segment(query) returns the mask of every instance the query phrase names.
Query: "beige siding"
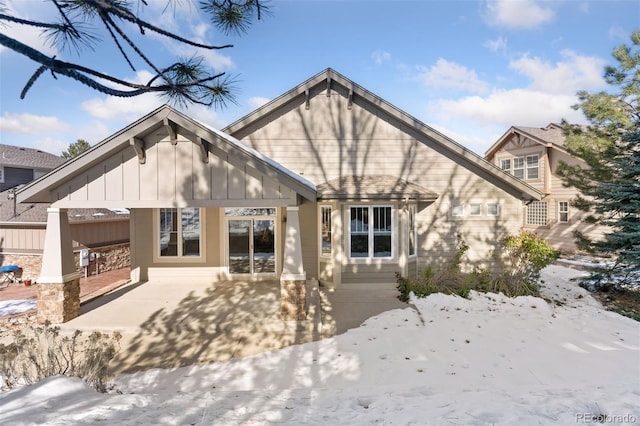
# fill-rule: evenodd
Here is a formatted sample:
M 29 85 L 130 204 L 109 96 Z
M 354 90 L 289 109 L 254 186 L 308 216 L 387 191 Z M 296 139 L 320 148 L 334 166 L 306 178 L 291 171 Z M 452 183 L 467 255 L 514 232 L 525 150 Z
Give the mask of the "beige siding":
M 70 223 L 71 234 L 74 247 L 96 247 L 121 242 L 129 241 L 129 220 L 96 222 L 95 221 L 83 223 L 74 222 Z M 0 226 L 0 252 L 29 253 L 41 253 L 44 246 L 45 224 L 18 224 L 14 225 L 9 223 Z
M 140 208 L 171 206 L 244 205 L 277 206 L 295 204 L 295 192 L 238 160 L 231 158 L 223 151 L 214 147 L 208 154 L 208 162 L 203 162 L 200 146 L 180 134 L 175 145 L 166 137 L 151 135 L 145 138 L 145 162 L 141 165 L 133 148 L 128 146 L 52 191 L 55 207 L 111 207 L 120 200 L 123 207 Z
M 438 201 L 428 206 L 420 206 L 418 217 L 420 266 L 429 261 L 441 261 L 453 253 L 457 233 L 461 233 L 470 245 L 469 258 L 477 263 L 489 262 L 489 254 L 496 243 L 505 233 L 517 233 L 522 223 L 522 202 L 487 181 L 480 171 L 458 161 L 454 155 L 444 151 L 431 141 L 379 113 L 374 114 L 354 102 L 351 109 L 346 109 L 347 99 L 332 91 L 331 96 L 320 95 L 310 98 L 309 109 L 301 105 L 256 129 L 242 141 L 291 169 L 317 185 L 338 177 L 353 175 L 391 175 L 423 186 L 439 195 Z M 357 265 L 353 262 L 345 261 L 342 282 L 369 280 L 380 282 L 394 281 L 398 263 L 397 258 L 387 266 Z M 503 213 L 497 218 L 452 220 L 450 216 L 451 205 L 455 203 L 468 204 L 477 200 L 483 203 L 500 203 Z M 312 232 L 317 241 L 317 224 L 303 227 L 303 239 Z M 317 253 L 317 242 L 312 246 L 303 246 L 308 253 L 312 248 Z

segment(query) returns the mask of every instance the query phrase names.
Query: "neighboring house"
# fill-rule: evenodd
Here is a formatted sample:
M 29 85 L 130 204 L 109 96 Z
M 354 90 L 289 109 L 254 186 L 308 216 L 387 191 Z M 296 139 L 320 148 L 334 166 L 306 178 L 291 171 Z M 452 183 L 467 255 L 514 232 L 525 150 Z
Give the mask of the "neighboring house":
M 58 156 L 35 149 L 8 145 L 0 144 L 0 192 L 10 189 L 18 185 L 27 183 L 36 179 L 62 164 L 65 160 Z
M 39 150 L 7 145 L 0 145 L 0 172 L 3 178 L 3 189 L 0 193 L 0 264 L 17 264 L 23 269 L 22 278 L 36 279 L 40 273 L 45 236 L 48 203 L 18 203 L 14 193 L 22 186 L 44 175 L 65 162 L 63 158 Z M 79 268 L 79 250 L 88 249 L 95 253 L 100 253 L 98 258 L 92 257 L 87 273 L 91 274 L 129 266 L 129 211 L 120 209 L 74 209 L 69 212 L 70 229 L 76 261 Z
M 565 187 L 557 174 L 558 165 L 561 161 L 573 165 L 578 164 L 586 166 L 583 161 L 572 156 L 566 151 L 564 131 L 560 125 L 552 123 L 542 128 L 513 126 L 487 150 L 485 158 L 497 166 L 541 191 L 545 195 L 541 200 L 528 203 L 525 208 L 524 223 L 525 228 L 548 240 L 552 245 L 566 253 L 577 252 L 574 234 L 576 229 L 592 238 L 601 237 L 606 229 L 582 221 L 583 212 L 571 207 L 571 202 L 579 194 L 574 187 Z
M 68 215 L 65 209 L 125 207 L 131 210 L 131 263 L 133 280 L 172 280 L 178 285 L 185 280 L 280 279 L 283 319 L 300 319 L 305 317 L 305 287 L 307 279 L 316 279 L 328 286 L 363 287 L 394 283 L 396 273 L 414 277 L 426 264 L 443 263 L 455 254 L 458 235 L 470 246 L 467 256 L 470 265 L 491 266 L 493 249 L 504 235 L 520 232 L 525 204 L 542 198 L 540 191 L 502 170 L 329 68 L 224 129 L 215 130 L 167 106 L 160 107 L 17 193 L 20 201 L 51 203 L 41 282 L 72 284 L 76 278 L 69 266 L 69 249 L 65 237 Z

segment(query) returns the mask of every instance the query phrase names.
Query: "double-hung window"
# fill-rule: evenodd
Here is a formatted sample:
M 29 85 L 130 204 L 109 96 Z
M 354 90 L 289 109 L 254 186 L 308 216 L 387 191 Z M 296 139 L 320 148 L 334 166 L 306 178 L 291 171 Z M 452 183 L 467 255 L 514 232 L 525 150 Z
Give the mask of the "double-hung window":
M 502 159 L 500 162 L 501 169 L 509 173 L 511 173 L 511 159 Z
M 525 175 L 524 161 L 524 157 L 517 157 L 513 159 L 513 175 L 518 178 L 520 179 L 524 179 Z
M 350 258 L 389 258 L 393 256 L 392 248 L 393 238 L 393 225 L 392 208 L 389 206 L 352 206 L 350 209 Z
M 201 254 L 201 212 L 199 208 L 161 208 L 159 211 L 159 257 L 163 258 L 190 257 L 199 257 Z
M 526 171 L 527 179 L 537 179 L 539 176 L 539 158 L 537 154 L 535 155 L 530 155 L 526 157 Z
M 569 202 L 567 201 L 559 201 L 558 204 L 558 222 L 561 223 L 568 223 L 569 221 Z

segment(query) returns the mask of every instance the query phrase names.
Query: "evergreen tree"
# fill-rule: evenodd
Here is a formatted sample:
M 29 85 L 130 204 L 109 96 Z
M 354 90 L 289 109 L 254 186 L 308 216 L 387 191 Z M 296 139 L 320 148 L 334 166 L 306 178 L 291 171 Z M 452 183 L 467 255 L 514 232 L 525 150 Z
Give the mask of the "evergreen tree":
M 66 159 L 70 159 L 75 157 L 86 151 L 90 148 L 90 144 L 86 140 L 82 139 L 79 139 L 75 142 L 70 144 L 68 149 L 62 153 L 62 157 Z
M 158 93 L 174 104 L 182 105 L 193 104 L 222 107 L 229 101 L 234 102 L 233 82 L 223 73 L 207 69 L 201 56 L 178 58 L 174 63 L 162 66 L 140 47 L 136 40 L 134 31 L 144 35 L 149 33 L 199 49 L 210 50 L 229 48 L 233 45 L 212 45 L 193 41 L 159 27 L 141 18 L 142 13 L 148 5 L 147 0 L 44 0 L 53 6 L 59 16 L 46 22 L 37 21 L 18 16 L 7 7 L 4 0 L 0 0 L 0 30 L 9 25 L 23 26 L 40 29 L 44 38 L 62 54 L 65 49 L 73 50 L 80 56 L 84 49 L 95 50 L 102 34 L 114 43 L 129 68 L 136 72 L 136 62 L 150 69 L 154 75 L 146 84 L 133 83 L 99 71 L 88 64 L 68 62 L 43 53 L 0 31 L 0 44 L 29 58 L 39 65 L 21 92 L 22 99 L 39 77 L 47 71 L 55 78 L 61 75 L 71 78 L 102 93 L 119 97 L 131 97 L 146 93 Z M 244 33 L 254 19 L 259 19 L 268 11 L 264 0 L 202 0 L 197 3 L 199 8 L 217 28 L 225 33 Z M 165 12 L 170 10 L 185 0 L 166 0 Z
M 573 206 L 588 213 L 585 218 L 587 222 L 610 227 L 603 239 L 591 239 L 580 233 L 576 233 L 579 247 L 594 253 L 610 255 L 616 260 L 616 272 L 627 273 L 629 279 L 640 280 L 636 272 L 640 269 L 640 111 L 639 107 L 640 83 L 640 31 L 635 31 L 631 38 L 632 46 L 623 45 L 613 50 L 613 55 L 618 65 L 605 67 L 604 77 L 613 88 L 611 92 L 588 93 L 578 92 L 580 103 L 575 107 L 582 110 L 591 125 L 585 127 L 565 123 L 567 149 L 570 154 L 583 160 L 587 166 L 560 164 L 559 172 L 565 184 L 576 187 L 582 194 L 573 202 Z

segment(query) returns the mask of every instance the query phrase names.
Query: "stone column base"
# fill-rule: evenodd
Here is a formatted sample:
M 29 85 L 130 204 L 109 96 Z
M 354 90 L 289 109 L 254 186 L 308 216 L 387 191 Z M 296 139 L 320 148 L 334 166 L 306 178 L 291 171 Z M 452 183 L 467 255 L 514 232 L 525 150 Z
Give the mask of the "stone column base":
M 281 286 L 281 303 L 280 316 L 282 320 L 289 321 L 307 320 L 306 280 L 283 280 L 280 282 Z
M 80 315 L 80 291 L 79 278 L 62 283 L 38 283 L 36 287 L 37 289 L 37 322 L 41 324 L 48 322 L 52 324 L 58 324 L 66 322 Z

